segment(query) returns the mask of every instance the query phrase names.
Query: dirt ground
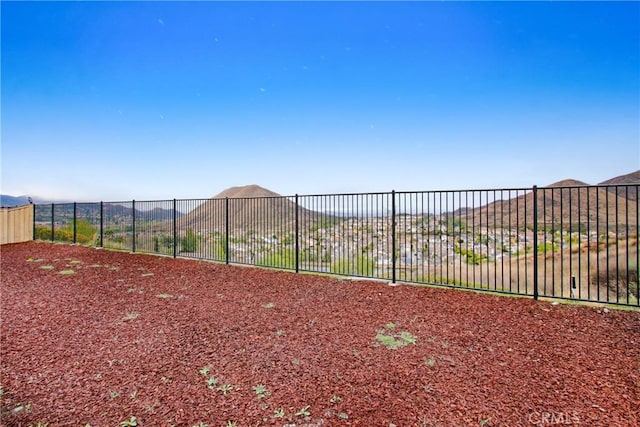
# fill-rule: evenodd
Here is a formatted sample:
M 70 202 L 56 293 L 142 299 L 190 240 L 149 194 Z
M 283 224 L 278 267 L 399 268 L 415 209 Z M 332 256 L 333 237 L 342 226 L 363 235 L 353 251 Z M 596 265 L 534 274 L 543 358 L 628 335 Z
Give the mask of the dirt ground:
M 456 290 L 391 285 L 381 282 L 357 281 L 86 248 L 78 246 L 33 242 L 1 246 L 0 364 L 1 426 L 342 426 L 542 426 L 547 425 L 640 426 L 640 312 L 592 306 L 569 305 Z

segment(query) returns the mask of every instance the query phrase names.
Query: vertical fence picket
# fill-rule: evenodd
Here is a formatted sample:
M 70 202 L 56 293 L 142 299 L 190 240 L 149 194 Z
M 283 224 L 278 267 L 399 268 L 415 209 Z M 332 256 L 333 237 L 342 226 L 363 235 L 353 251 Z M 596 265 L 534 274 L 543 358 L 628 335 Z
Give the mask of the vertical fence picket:
M 132 252 L 136 253 L 136 201 L 132 199 Z
M 538 196 L 538 190 L 536 184 L 533 187 L 533 252 L 533 297 L 536 301 L 539 297 L 538 280 Z

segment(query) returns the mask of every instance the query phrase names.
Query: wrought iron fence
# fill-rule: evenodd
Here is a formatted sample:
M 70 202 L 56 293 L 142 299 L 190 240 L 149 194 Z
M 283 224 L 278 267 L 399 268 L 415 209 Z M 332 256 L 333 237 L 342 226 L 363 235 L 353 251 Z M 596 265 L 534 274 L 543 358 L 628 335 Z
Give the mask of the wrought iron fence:
M 482 290 L 539 297 L 562 298 L 640 306 L 638 271 L 639 184 L 629 185 L 546 187 L 450 191 L 395 192 L 264 197 L 53 204 L 35 206 L 34 235 L 38 239 L 69 242 L 137 252 L 303 271 Z

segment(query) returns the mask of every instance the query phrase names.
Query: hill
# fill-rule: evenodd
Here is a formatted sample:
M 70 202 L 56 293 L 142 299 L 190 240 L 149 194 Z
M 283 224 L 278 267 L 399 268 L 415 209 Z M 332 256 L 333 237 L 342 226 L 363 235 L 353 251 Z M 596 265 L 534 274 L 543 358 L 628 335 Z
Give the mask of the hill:
M 241 230 L 245 232 L 262 231 L 293 230 L 295 221 L 297 207 L 295 202 L 272 191 L 256 185 L 249 185 L 229 188 L 209 199 L 177 221 L 177 226 L 182 229 L 190 227 L 208 232 L 225 232 L 225 207 L 227 197 L 229 205 L 229 227 L 232 232 Z M 328 215 L 298 207 L 298 214 L 301 228 L 312 221 L 326 219 Z
M 598 184 L 599 185 L 613 185 L 636 184 L 640 184 L 640 170 L 623 175 L 622 175 L 609 179 Z
M 21 206 L 25 205 L 29 203 L 27 197 L 28 196 L 20 196 L 0 195 L 0 207 L 12 207 Z
M 608 185 L 616 186 L 621 185 L 636 184 L 640 184 L 640 170 L 627 174 L 618 176 L 602 182 L 598 185 Z M 608 190 L 617 194 L 622 197 L 624 197 L 634 201 L 639 199 L 638 191 L 627 190 L 627 187 L 609 187 Z
M 554 183 L 547 186 L 550 187 L 560 187 L 579 186 L 585 186 L 590 184 L 585 183 L 585 182 L 573 179 L 566 179 Z
M 616 224 L 627 224 L 631 226 L 637 225 L 637 187 L 601 187 L 586 187 L 584 182 L 572 179 L 567 179 L 539 188 L 537 200 L 538 207 L 537 212 L 538 224 L 561 224 L 565 226 L 579 223 L 586 227 L 612 227 Z M 533 209 L 534 199 L 533 192 L 531 191 L 518 197 L 506 200 L 498 200 L 473 210 L 469 218 L 477 224 L 513 226 L 531 225 L 533 221 Z M 617 218 L 615 214 L 617 206 Z

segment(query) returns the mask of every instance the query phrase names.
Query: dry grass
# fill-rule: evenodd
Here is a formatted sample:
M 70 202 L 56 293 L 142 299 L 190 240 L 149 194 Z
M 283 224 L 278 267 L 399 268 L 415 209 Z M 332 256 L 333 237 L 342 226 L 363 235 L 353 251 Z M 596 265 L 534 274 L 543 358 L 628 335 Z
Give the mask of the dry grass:
M 539 295 L 584 299 L 594 301 L 627 303 L 636 304 L 638 300 L 638 254 L 637 237 L 609 241 L 609 245 L 583 244 L 537 254 Z M 422 269 L 406 269 L 398 271 L 399 280 L 446 284 L 468 287 L 520 293 L 533 294 L 534 272 L 534 254 L 528 254 L 524 256 L 500 259 L 496 262 L 484 262 L 479 265 L 468 265 L 462 256 L 451 257 L 448 264 L 426 267 Z M 571 287 L 575 276 L 575 288 Z

